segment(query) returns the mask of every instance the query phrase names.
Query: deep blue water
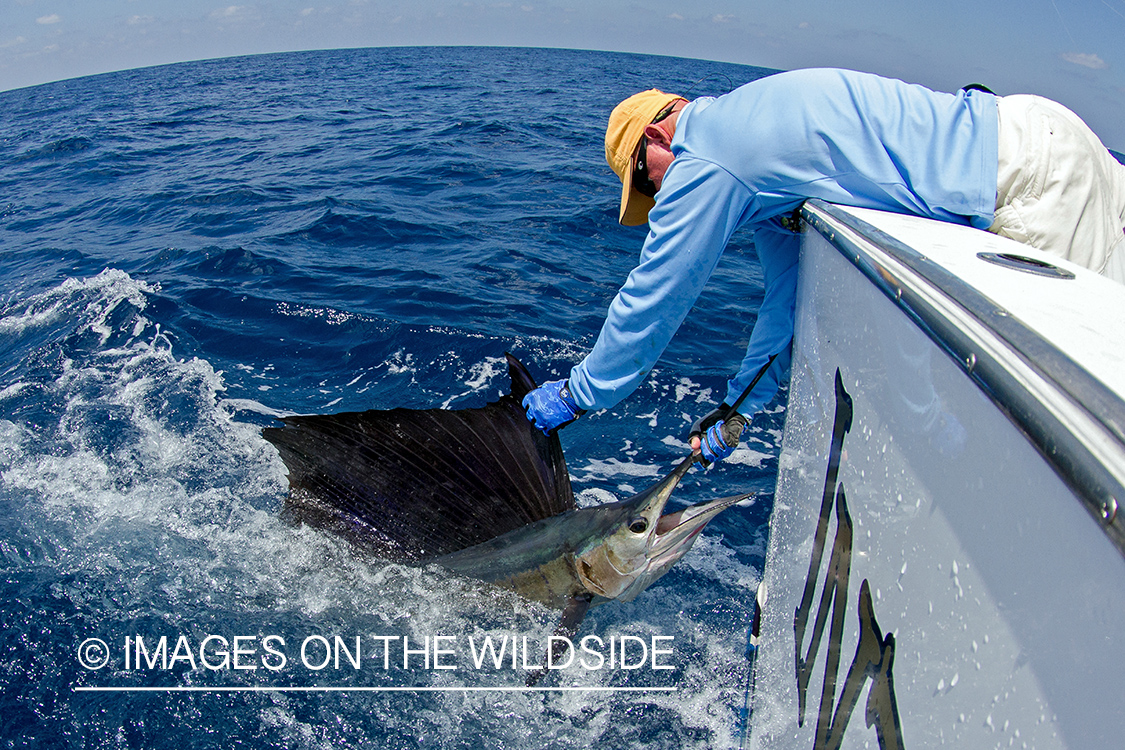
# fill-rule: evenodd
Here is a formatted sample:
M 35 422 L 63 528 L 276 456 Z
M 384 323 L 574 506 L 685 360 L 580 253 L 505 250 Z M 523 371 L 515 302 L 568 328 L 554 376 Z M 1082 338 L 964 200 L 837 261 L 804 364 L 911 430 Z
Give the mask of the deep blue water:
M 722 747 L 730 744 L 745 677 L 744 633 L 762 560 L 782 419 L 780 406 L 758 418 L 738 459 L 690 476 L 675 497 L 684 502 L 757 489 L 761 496 L 720 516 L 685 561 L 634 602 L 607 604 L 588 615 L 582 634 L 674 637 L 673 670 L 566 670 L 550 685 L 675 686 L 675 693 L 293 693 L 93 693 L 82 686 L 485 686 L 522 684 L 511 670 L 392 670 L 365 652 L 363 668 L 309 670 L 294 663 L 304 637 L 549 635 L 555 614 L 431 569 L 418 570 L 362 559 L 345 543 L 316 530 L 289 527 L 277 517 L 286 491 L 284 466 L 258 432 L 277 415 L 376 408 L 480 405 L 508 388 L 502 353 L 515 352 L 540 381 L 563 375 L 594 342 L 606 307 L 638 256 L 644 230 L 616 224 L 619 185 L 603 160 L 602 132 L 609 109 L 627 95 L 652 85 L 692 96 L 717 94 L 771 71 L 709 62 L 592 52 L 504 49 L 373 49 L 273 55 L 175 65 L 78 79 L 0 94 L 0 617 L 0 736 L 4 747 L 443 747 Z M 580 502 L 596 502 L 642 489 L 683 455 L 689 420 L 713 407 L 744 349 L 762 289 L 750 242 L 738 236 L 705 295 L 649 380 L 618 409 L 587 416 L 561 434 Z M 290 666 L 279 671 L 205 668 L 182 659 L 165 669 L 127 669 L 122 654 L 126 637 L 200 643 L 207 635 L 257 637 L 251 663 L 260 665 L 262 637 L 284 637 Z M 97 671 L 81 666 L 78 646 L 92 637 L 110 644 L 111 662 Z

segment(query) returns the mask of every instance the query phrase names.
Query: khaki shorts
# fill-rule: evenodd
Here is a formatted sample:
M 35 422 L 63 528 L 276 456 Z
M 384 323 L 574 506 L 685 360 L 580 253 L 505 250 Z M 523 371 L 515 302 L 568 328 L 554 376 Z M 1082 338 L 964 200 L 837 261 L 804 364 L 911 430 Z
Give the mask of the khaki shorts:
M 997 207 L 990 231 L 1039 248 L 1125 283 L 1125 165 L 1119 164 L 1085 123 L 1062 105 L 1037 96 L 1019 95 L 998 98 L 999 124 L 999 145 Z

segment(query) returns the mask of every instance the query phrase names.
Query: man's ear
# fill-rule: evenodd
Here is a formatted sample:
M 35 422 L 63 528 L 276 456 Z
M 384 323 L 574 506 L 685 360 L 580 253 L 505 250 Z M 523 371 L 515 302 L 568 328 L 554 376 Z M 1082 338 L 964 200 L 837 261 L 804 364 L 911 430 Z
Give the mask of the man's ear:
M 660 126 L 660 123 L 651 123 L 645 127 L 643 133 L 647 138 L 650 145 L 658 145 L 663 148 L 670 151 L 671 143 L 673 135 Z

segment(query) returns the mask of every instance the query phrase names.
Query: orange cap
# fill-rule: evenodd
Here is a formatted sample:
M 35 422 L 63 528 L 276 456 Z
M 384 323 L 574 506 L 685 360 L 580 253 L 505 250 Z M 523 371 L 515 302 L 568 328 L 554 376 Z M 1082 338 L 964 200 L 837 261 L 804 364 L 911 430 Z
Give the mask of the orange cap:
M 654 89 L 631 96 L 616 106 L 610 115 L 605 136 L 606 160 L 622 182 L 622 192 L 619 217 L 620 224 L 632 226 L 646 223 L 649 211 L 655 203 L 654 199 L 644 195 L 632 188 L 632 177 L 635 166 L 637 148 L 644 130 L 666 106 L 682 97 Z

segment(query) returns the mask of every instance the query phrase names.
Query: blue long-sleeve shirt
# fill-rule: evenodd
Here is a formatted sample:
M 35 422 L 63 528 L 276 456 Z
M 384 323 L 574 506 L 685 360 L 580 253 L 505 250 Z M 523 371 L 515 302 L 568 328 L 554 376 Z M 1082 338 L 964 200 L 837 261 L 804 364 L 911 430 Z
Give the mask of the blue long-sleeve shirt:
M 691 309 L 714 270 L 733 232 L 744 224 L 755 228 L 754 242 L 765 276 L 765 294 L 740 371 L 728 384 L 726 403 L 733 403 L 772 353 L 780 356 L 738 409 L 750 415 L 771 400 L 788 368 L 794 316 L 799 236 L 782 229 L 779 220 L 808 198 L 917 215 L 984 228 L 991 224 L 996 198 L 998 120 L 994 95 L 979 91 L 945 94 L 896 80 L 844 70 L 811 69 L 777 74 L 745 85 L 722 97 L 697 99 L 681 110 L 671 146 L 673 157 L 649 215 L 649 231 L 638 263 L 613 301 L 598 339 L 590 353 L 571 372 L 568 385 L 579 406 L 585 409 L 609 408 L 631 393 L 648 374 Z

